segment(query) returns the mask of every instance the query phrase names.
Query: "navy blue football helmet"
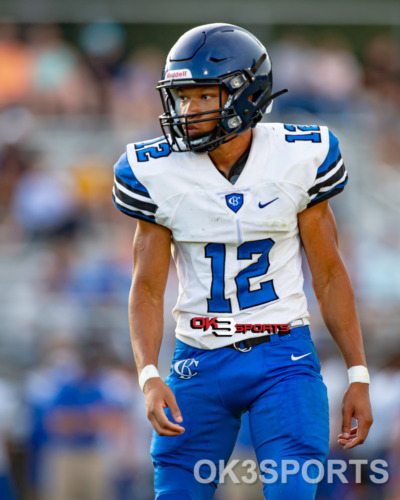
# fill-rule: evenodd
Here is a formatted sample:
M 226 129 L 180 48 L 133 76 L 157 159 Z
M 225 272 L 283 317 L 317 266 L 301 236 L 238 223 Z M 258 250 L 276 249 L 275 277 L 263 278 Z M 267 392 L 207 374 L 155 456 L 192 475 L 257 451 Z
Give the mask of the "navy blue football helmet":
M 265 48 L 257 38 L 245 29 L 230 24 L 208 24 L 193 29 L 184 34 L 173 47 L 168 55 L 162 76 L 157 88 L 160 92 L 164 113 L 160 118 L 161 127 L 173 151 L 194 151 L 200 153 L 213 151 L 221 144 L 233 139 L 261 120 L 263 114 L 272 104 L 272 99 L 285 92 L 285 90 L 272 95 L 272 76 L 271 61 Z M 220 108 L 212 111 L 184 115 L 180 114 L 180 104 L 177 88 L 198 86 L 217 85 L 220 89 Z M 188 125 L 210 120 L 218 121 L 215 128 L 209 132 L 188 136 Z M 228 92 L 228 98 L 224 106 L 222 102 L 222 87 Z

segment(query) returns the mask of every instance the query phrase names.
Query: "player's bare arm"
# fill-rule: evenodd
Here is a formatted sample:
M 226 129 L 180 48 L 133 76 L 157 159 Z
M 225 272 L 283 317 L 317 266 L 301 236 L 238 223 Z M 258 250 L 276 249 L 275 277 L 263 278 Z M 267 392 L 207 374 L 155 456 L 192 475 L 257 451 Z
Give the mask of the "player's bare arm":
M 356 309 L 353 288 L 348 274 L 339 252 L 335 219 L 327 200 L 301 212 L 298 217 L 300 234 L 311 272 L 314 291 L 325 323 L 337 345 L 348 368 L 352 366 L 366 365 L 361 330 Z M 350 384 L 343 398 L 342 415 L 342 432 L 339 436 L 338 442 L 346 449 L 352 448 L 364 442 L 367 436 L 373 420 L 369 396 L 369 384 L 356 382 Z M 357 427 L 351 430 L 351 420 L 353 416 L 357 421 Z
M 162 226 L 139 220 L 133 243 L 133 270 L 132 283 L 129 298 L 129 319 L 132 347 L 139 375 L 145 366 L 150 365 L 157 366 L 163 331 L 163 305 L 164 295 L 168 274 L 170 259 L 171 231 Z M 145 384 L 143 389 L 146 401 L 147 416 L 158 434 L 171 436 L 180 434 L 184 432 L 184 428 L 169 421 L 164 412 L 164 408 L 169 407 L 176 422 L 182 421 L 181 415 L 174 396 L 170 388 L 159 378 L 151 378 Z

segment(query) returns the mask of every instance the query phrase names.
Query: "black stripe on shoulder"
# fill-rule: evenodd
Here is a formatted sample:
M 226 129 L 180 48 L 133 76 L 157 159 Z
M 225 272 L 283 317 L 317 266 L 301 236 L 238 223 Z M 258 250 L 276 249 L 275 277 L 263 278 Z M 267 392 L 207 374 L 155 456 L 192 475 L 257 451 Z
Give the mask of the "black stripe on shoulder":
M 324 171 L 317 174 L 316 179 L 317 179 L 326 175 L 331 170 L 335 168 L 342 159 L 342 155 L 340 153 L 338 157 L 338 158 L 326 169 Z
M 338 194 L 343 191 L 347 178 L 346 176 L 346 179 L 343 184 L 339 185 L 342 187 L 335 188 L 328 192 L 324 195 L 316 198 L 310 202 L 307 206 L 307 208 L 309 208 L 334 196 Z
M 151 198 L 148 192 L 144 190 L 141 190 L 133 188 L 128 184 L 121 179 L 121 178 L 116 175 L 115 174 L 115 178 L 118 182 L 120 184 L 127 189 L 132 192 L 140 195 L 144 197 Z
M 155 213 L 158 208 L 156 204 L 146 202 L 139 200 L 136 198 L 127 194 L 119 189 L 117 185 L 114 185 L 115 190 L 115 194 L 118 199 L 124 203 L 135 208 Z
M 323 188 L 327 187 L 332 186 L 337 182 L 345 175 L 346 171 L 344 164 L 343 164 L 336 173 L 332 176 L 326 179 L 325 181 L 313 186 L 309 189 L 308 194 L 310 197 L 314 194 L 318 192 Z
M 129 216 L 133 217 L 134 218 L 139 219 L 156 224 L 155 217 L 151 216 L 149 216 L 133 211 L 130 210 L 125 207 L 121 206 L 117 201 L 113 195 L 112 198 L 115 206 L 121 211 Z

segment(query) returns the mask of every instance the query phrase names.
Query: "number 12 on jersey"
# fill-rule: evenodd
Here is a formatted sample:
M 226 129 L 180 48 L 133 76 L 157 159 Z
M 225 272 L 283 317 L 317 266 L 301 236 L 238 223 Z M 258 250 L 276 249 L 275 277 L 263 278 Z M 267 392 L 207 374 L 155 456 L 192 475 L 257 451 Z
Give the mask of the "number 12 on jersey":
M 237 249 L 237 259 L 242 260 L 251 259 L 254 254 L 260 254 L 259 259 L 240 271 L 235 278 L 239 307 L 241 310 L 270 302 L 279 298 L 275 291 L 272 280 L 262 281 L 258 290 L 250 290 L 250 278 L 255 278 L 266 274 L 270 265 L 268 256 L 270 251 L 274 244 L 273 239 L 269 238 L 268 239 L 244 242 Z M 232 311 L 230 299 L 225 298 L 225 272 L 226 246 L 222 243 L 208 243 L 205 248 L 205 257 L 211 259 L 211 271 L 212 275 L 211 292 L 211 297 L 207 299 L 208 307 L 208 312 L 217 313 L 231 313 Z

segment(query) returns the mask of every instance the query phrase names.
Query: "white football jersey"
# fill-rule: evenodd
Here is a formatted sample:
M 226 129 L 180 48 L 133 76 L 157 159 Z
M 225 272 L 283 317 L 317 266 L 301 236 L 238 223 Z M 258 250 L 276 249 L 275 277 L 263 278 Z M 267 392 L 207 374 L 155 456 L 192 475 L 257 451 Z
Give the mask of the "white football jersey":
M 131 216 L 165 226 L 171 230 L 173 239 L 172 250 L 179 279 L 179 297 L 173 313 L 177 323 L 176 334 L 181 341 L 201 349 L 214 349 L 248 338 L 260 336 L 257 331 L 237 332 L 233 325 L 291 324 L 309 324 L 309 314 L 303 288 L 301 248 L 297 218 L 299 212 L 340 192 L 347 182 L 347 176 L 336 138 L 326 127 L 290 125 L 269 123 L 257 125 L 253 130 L 252 144 L 246 165 L 234 185 L 217 170 L 208 155 L 189 152 L 177 153 L 171 151 L 164 137 L 140 144 L 130 144 L 115 166 L 114 202 L 118 209 Z M 227 331 L 219 330 L 215 325 L 227 326 Z M 220 322 L 211 322 L 212 318 L 219 318 Z

